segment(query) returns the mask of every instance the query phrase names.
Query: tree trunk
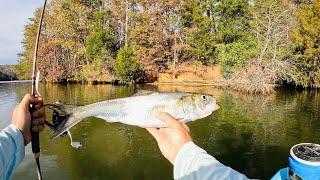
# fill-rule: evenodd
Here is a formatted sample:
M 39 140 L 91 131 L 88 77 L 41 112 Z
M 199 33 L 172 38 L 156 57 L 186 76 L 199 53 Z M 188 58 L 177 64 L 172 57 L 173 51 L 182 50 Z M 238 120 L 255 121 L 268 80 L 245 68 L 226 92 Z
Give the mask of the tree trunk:
M 174 37 L 174 47 L 173 45 L 174 49 L 173 47 L 174 52 L 173 63 L 174 73 L 174 77 L 177 78 L 176 65 L 178 61 L 177 52 L 177 46 L 176 48 L 177 44 L 177 34 L 175 30 Z
M 128 0 L 126 0 L 125 15 L 125 47 L 128 47 L 128 28 L 129 14 L 129 4 Z

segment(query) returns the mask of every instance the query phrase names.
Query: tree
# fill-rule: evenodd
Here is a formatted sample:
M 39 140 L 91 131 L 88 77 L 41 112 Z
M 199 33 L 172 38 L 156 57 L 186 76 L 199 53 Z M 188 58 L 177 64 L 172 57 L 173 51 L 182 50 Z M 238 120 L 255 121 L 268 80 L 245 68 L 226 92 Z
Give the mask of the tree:
M 95 28 L 86 38 L 86 53 L 88 57 L 92 60 L 93 60 L 100 56 L 103 52 L 103 51 L 107 51 L 111 53 L 115 53 L 113 41 L 115 41 L 108 31 L 103 29 L 104 28 Z
M 293 10 L 289 1 L 271 0 L 267 1 L 257 0 L 253 8 L 253 19 L 252 31 L 256 37 L 259 45 L 259 51 L 257 60 L 256 60 L 259 65 L 264 65 L 261 63 L 268 63 L 272 62 L 286 58 L 290 52 L 290 48 L 291 40 L 289 35 L 291 30 L 294 26 L 295 22 L 292 15 Z
M 239 40 L 246 39 L 250 34 L 250 22 L 252 19 L 252 15 L 251 15 L 249 2 L 246 0 L 219 0 L 221 1 L 215 2 L 213 10 L 216 21 L 217 38 L 220 43 L 225 43 L 225 44 L 234 42 Z
M 233 74 L 234 73 L 239 70 L 244 68 L 250 60 L 251 60 L 255 57 L 257 49 L 257 44 L 256 39 L 252 38 L 251 39 L 245 40 L 239 40 L 231 43 L 223 44 L 218 44 L 217 46 L 218 58 L 220 59 L 223 69 L 223 75 L 227 78 L 231 78 Z
M 34 48 L 37 30 L 38 25 L 40 16 L 40 9 L 37 9 L 34 13 L 34 17 L 30 18 L 29 17 L 29 21 L 25 27 L 24 34 L 24 38 L 22 42 L 23 48 L 23 52 L 19 54 L 19 60 L 18 64 L 14 66 L 15 72 L 17 75 L 18 79 L 29 79 L 31 78 L 32 68 L 31 70 L 34 50 Z M 41 41 L 40 44 L 42 43 Z
M 134 54 L 136 58 L 140 61 L 144 68 L 148 70 L 158 69 L 158 64 L 161 63 L 160 66 L 164 64 L 168 53 L 168 51 L 165 46 L 166 42 L 164 32 L 163 32 L 165 28 L 161 18 L 161 13 L 158 7 L 153 8 L 151 2 L 147 2 L 140 5 L 142 10 L 133 14 L 133 18 L 135 19 L 135 25 L 130 33 L 130 44 L 134 50 Z
M 44 20 L 45 24 L 41 38 L 45 41 L 40 44 L 39 54 L 41 58 L 39 61 L 39 67 L 46 81 L 73 81 L 78 79 L 80 71 L 79 71 L 82 65 L 89 62 L 85 53 L 85 41 L 89 31 L 88 29 L 88 25 L 90 14 L 90 7 L 85 3 L 81 1 L 52 1 L 49 5 L 47 13 Z
M 252 16 L 249 22 L 250 28 L 246 30 L 251 34 L 245 38 L 247 40 L 238 40 L 239 43 L 231 43 L 224 46 L 221 49 L 225 51 L 229 50 L 229 53 L 221 53 L 225 55 L 223 63 L 235 63 L 231 65 L 225 66 L 223 67 L 234 67 L 235 64 L 239 67 L 236 70 L 231 68 L 234 72 L 230 80 L 235 88 L 247 91 L 262 93 L 267 92 L 272 92 L 274 88 L 275 84 L 285 81 L 289 82 L 294 81 L 297 77 L 296 68 L 292 60 L 291 51 L 291 45 L 292 43 L 289 35 L 291 30 L 295 23 L 292 14 L 292 5 L 289 1 L 271 0 L 267 1 L 257 0 L 252 5 L 250 9 Z
M 295 20 L 293 16 L 293 9 L 291 1 L 272 0 L 266 1 L 260 0 L 256 0 L 253 9 L 253 21 L 252 30 L 257 40 L 258 48 L 257 57 L 255 57 L 253 61 L 249 62 L 254 66 L 259 67 L 261 73 L 265 75 L 265 77 L 269 77 L 268 83 L 273 84 L 283 81 L 291 82 L 297 80 L 296 68 L 294 65 L 292 54 L 292 41 L 290 37 L 290 33 L 295 24 Z
M 137 61 L 134 57 L 133 52 L 133 50 L 125 47 L 120 49 L 117 55 L 116 61 L 115 68 L 116 73 L 122 83 L 131 82 L 137 80 L 140 74 L 139 75 L 140 71 L 141 73 L 139 64 Z
M 114 54 L 117 50 L 116 40 L 114 34 L 112 33 L 113 29 L 113 26 L 109 24 L 105 24 L 107 23 L 107 19 L 110 19 L 111 16 L 109 11 L 107 10 L 101 10 L 93 12 L 92 18 L 89 23 L 89 27 L 90 33 L 86 38 L 86 53 L 88 57 L 92 60 L 93 60 L 97 57 L 103 52 L 101 51 L 107 51 L 111 54 Z
M 299 70 L 300 75 L 296 82 L 297 85 L 301 85 L 305 87 L 311 86 L 312 87 L 320 87 L 320 25 L 320 0 L 315 0 L 312 4 L 308 3 L 302 4 L 295 14 L 296 19 L 297 17 L 298 25 L 294 29 L 292 33 L 292 37 L 295 47 L 295 55 L 297 66 Z
M 224 76 L 230 78 L 233 73 L 237 70 L 244 67 L 245 63 L 254 56 L 256 45 L 255 39 L 250 31 L 252 19 L 249 2 L 246 0 L 222 0 L 214 4 L 213 10 L 216 25 L 216 30 L 215 37 L 218 44 L 217 47 L 217 55 L 222 64 Z
M 131 29 L 134 23 L 133 21 L 132 14 L 134 10 L 136 7 L 136 2 L 132 0 L 111 0 L 108 2 L 108 6 L 110 10 L 112 16 L 111 20 L 113 25 L 115 25 L 113 30 L 115 31 L 119 46 L 119 48 L 123 46 L 124 46 L 128 47 L 129 43 L 129 35 L 131 31 Z
M 155 1 L 146 1 L 142 0 L 140 1 L 136 1 L 136 11 L 133 12 L 132 17 L 135 23 L 132 27 L 132 30 L 130 34 L 130 43 L 135 51 L 134 54 L 150 77 L 156 77 L 158 72 L 162 72 L 173 69 L 175 75 L 178 65 L 191 57 L 186 56 L 187 47 L 183 27 L 181 21 L 184 5 L 191 0 L 186 1 L 170 0 L 153 2 Z
M 193 0 L 185 4 L 182 11 L 182 16 L 181 21 L 183 28 L 187 46 L 187 51 L 190 59 L 199 61 L 206 65 L 211 63 L 215 63 L 216 59 L 215 51 L 216 47 L 214 36 L 215 29 L 214 26 L 213 18 L 210 13 L 206 13 L 208 10 L 211 11 L 211 5 L 212 5 L 210 1 L 199 1 Z

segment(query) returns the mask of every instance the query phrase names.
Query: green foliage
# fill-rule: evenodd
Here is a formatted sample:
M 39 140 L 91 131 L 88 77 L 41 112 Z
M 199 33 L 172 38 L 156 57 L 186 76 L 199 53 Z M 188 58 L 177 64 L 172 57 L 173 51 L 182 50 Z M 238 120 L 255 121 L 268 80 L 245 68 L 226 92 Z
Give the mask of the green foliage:
M 211 20 L 210 15 L 204 13 L 207 11 L 207 7 L 211 5 L 208 2 L 204 1 L 200 1 L 192 0 L 184 5 L 182 13 L 181 23 L 182 23 L 184 27 L 188 27 L 190 28 L 195 27 L 199 29 L 199 31 L 209 33 L 212 27 L 213 23 L 212 18 Z
M 117 75 L 122 83 L 134 81 L 138 78 L 138 76 L 140 73 L 141 72 L 139 63 L 137 61 L 134 57 L 133 50 L 129 48 L 121 48 L 118 53 L 117 56 L 115 66 L 115 71 Z
M 215 5 L 214 12 L 217 26 L 216 33 L 216 38 L 218 42 L 217 49 L 218 58 L 222 64 L 222 70 L 225 77 L 228 77 L 238 69 L 244 67 L 245 63 L 249 60 L 255 55 L 257 47 L 257 41 L 250 32 L 249 30 L 251 18 L 250 6 L 247 0 L 223 0 Z
M 34 48 L 34 42 L 36 38 L 36 35 L 38 20 L 40 16 L 40 11 L 39 9 L 34 12 L 34 17 L 30 18 L 29 21 L 30 21 L 25 27 L 24 34 L 24 38 L 22 43 L 23 47 L 23 51 L 20 55 L 19 53 L 19 58 L 20 58 L 18 62 L 14 67 L 15 74 L 17 75 L 17 78 L 23 80 L 32 78 L 31 77 L 31 71 L 32 63 Z
M 102 10 L 104 11 L 100 11 L 94 12 L 92 19 L 90 22 L 90 33 L 86 38 L 86 55 L 92 60 L 93 60 L 100 56 L 103 52 L 104 51 L 108 51 L 112 56 L 116 51 L 115 44 L 115 38 L 113 34 L 111 33 L 110 26 L 106 26 L 105 23 L 110 16 L 110 12 L 106 10 Z
M 102 81 L 109 82 L 115 80 L 115 76 L 114 78 L 113 73 L 114 59 L 107 53 L 109 52 L 106 52 L 101 55 L 93 60 L 90 64 L 87 64 L 82 67 L 82 71 L 78 74 L 78 80 L 85 81 L 94 82 L 92 81 L 97 81 L 104 82 Z
M 249 30 L 250 26 L 251 14 L 249 7 L 250 8 L 248 0 L 222 0 L 216 4 L 214 10 L 214 14 L 215 20 L 217 23 L 217 33 L 216 35 L 219 41 L 219 42 L 226 43 L 231 43 L 240 39 L 246 39 L 246 37 L 251 34 Z
M 114 39 L 112 35 L 111 35 L 109 31 L 102 28 L 96 28 L 87 36 L 86 41 L 86 53 L 89 58 L 93 60 L 97 58 L 97 57 L 101 55 L 102 51 L 107 50 L 105 51 L 114 52 Z
M 215 51 L 216 46 L 213 40 L 213 36 L 211 34 L 207 34 L 195 33 L 191 36 L 186 38 L 189 45 L 188 52 L 191 58 L 191 59 L 200 61 L 201 62 L 205 65 L 213 64 L 217 62 Z
M 214 36 L 212 32 L 213 26 L 214 24 L 212 20 L 209 15 L 204 15 L 209 5 L 207 2 L 200 2 L 193 0 L 190 2 L 185 4 L 184 9 L 181 20 L 184 27 L 185 31 L 186 40 L 188 45 L 188 53 L 191 59 L 200 61 L 204 64 L 214 64 L 216 59 L 215 54 L 215 47 Z
M 257 43 L 254 38 L 249 41 L 236 41 L 232 43 L 226 44 L 222 44 L 217 47 L 218 57 L 221 62 L 222 66 L 222 69 L 225 77 L 228 77 L 237 70 L 243 68 L 246 62 L 254 57 L 257 53 Z
M 20 60 L 18 64 L 14 66 L 14 71 L 18 79 L 24 80 L 29 79 L 30 79 L 31 64 L 26 61 Z
M 315 1 L 311 4 L 307 3 L 306 4 L 302 4 L 296 14 L 296 17 L 298 21 L 297 27 L 293 30 L 292 37 L 293 41 L 295 45 L 295 51 L 296 63 L 299 70 L 302 76 L 300 76 L 296 84 L 301 85 L 305 87 L 311 86 L 312 87 L 320 87 L 320 41 L 320 1 Z

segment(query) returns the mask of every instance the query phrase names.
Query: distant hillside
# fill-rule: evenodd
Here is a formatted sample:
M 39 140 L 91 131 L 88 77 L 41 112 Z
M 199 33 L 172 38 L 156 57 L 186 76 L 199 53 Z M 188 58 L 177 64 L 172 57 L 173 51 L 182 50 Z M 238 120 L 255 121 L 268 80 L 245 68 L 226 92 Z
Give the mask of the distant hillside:
M 14 72 L 13 65 L 0 65 L 0 81 L 16 80 L 17 79 L 15 74 Z

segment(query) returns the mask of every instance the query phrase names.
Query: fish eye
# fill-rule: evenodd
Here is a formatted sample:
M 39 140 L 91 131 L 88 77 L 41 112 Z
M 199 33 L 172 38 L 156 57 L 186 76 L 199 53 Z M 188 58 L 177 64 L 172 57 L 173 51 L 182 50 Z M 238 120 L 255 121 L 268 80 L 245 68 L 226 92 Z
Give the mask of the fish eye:
M 201 98 L 204 100 L 207 100 L 207 97 L 204 95 L 203 94 Z

